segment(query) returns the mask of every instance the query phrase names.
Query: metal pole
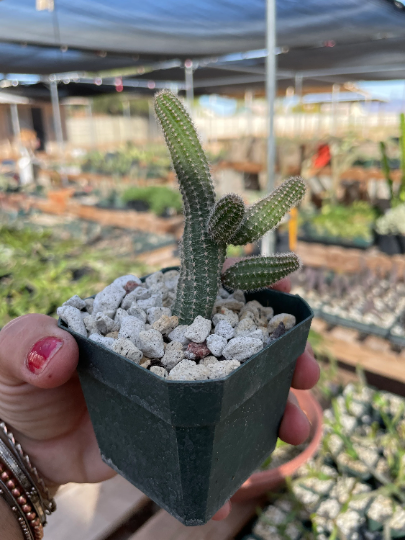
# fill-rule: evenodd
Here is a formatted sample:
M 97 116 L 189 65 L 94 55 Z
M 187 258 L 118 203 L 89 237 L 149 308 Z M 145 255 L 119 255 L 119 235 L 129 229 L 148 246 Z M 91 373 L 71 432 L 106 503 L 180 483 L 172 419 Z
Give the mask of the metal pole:
M 266 42 L 267 53 L 266 62 L 266 89 L 268 108 L 268 133 L 267 156 L 267 192 L 269 193 L 273 191 L 275 187 L 275 144 L 274 121 L 274 115 L 275 111 L 274 107 L 276 95 L 276 56 L 275 52 L 276 46 L 276 0 L 267 0 L 267 6 L 266 21 L 267 25 Z M 267 256 L 275 251 L 275 236 L 274 231 L 268 231 L 262 240 L 261 252 L 263 256 Z
M 11 104 L 10 107 L 12 124 L 13 132 L 15 139 L 19 141 L 20 137 L 20 125 L 19 121 L 18 108 L 17 104 Z
M 64 172 L 65 159 L 64 152 L 65 148 L 63 135 L 58 92 L 58 84 L 54 75 L 50 77 L 50 88 L 53 116 L 54 127 L 56 139 L 58 145 L 60 158 L 60 172 L 61 176 L 62 184 L 67 184 L 67 178 Z
M 192 105 L 194 98 L 194 92 L 193 69 L 193 65 L 192 61 L 188 60 L 185 63 L 185 76 L 186 94 L 186 98 L 190 106 Z
M 89 99 L 86 107 L 88 119 L 89 121 L 91 140 L 92 145 L 95 149 L 97 146 L 97 142 L 96 127 L 94 121 L 92 104 L 93 100 Z
M 298 103 L 299 105 L 296 118 L 296 125 L 295 129 L 296 133 L 294 134 L 298 137 L 300 135 L 301 129 L 301 112 L 302 98 L 303 82 L 303 78 L 302 74 L 297 73 L 295 76 L 295 93 L 298 98 L 299 102 Z

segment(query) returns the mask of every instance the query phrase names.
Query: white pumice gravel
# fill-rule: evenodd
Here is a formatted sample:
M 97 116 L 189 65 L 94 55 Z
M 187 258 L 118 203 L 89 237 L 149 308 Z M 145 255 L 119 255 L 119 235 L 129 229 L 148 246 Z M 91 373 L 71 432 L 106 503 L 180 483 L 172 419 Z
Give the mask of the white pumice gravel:
M 109 317 L 109 316 L 102 312 L 97 312 L 94 318 L 95 324 L 100 334 L 105 335 L 111 332 L 119 330 L 121 324 Z
M 58 310 L 58 314 L 70 329 L 112 350 L 160 376 L 169 380 L 202 380 L 226 377 L 244 361 L 263 349 L 266 345 L 280 336 L 280 331 L 276 332 L 282 322 L 287 330 L 294 326 L 296 318 L 286 313 L 275 316 L 272 306 L 263 306 L 256 300 L 247 302 L 244 292 L 239 290 L 230 293 L 220 286 L 211 319 L 199 316 L 189 325 L 179 324 L 179 318 L 171 312 L 174 303 L 179 276 L 177 269 L 165 273 L 155 272 L 143 282 L 136 276 L 131 274 L 119 277 L 97 294 L 95 298 L 83 299 L 76 295 L 67 300 Z
M 136 317 L 128 316 L 123 319 L 121 325 L 119 332 L 119 337 L 129 339 L 139 348 L 139 336 L 140 332 L 144 330 L 145 326 L 143 322 Z
M 182 343 L 177 341 L 173 341 L 166 345 L 164 356 L 161 361 L 162 365 L 169 370 L 173 369 L 177 364 L 183 360 L 184 356 L 184 351 Z
M 153 294 L 151 297 L 144 300 L 139 300 L 137 301 L 137 305 L 141 308 L 145 310 L 152 307 L 162 307 L 163 305 L 162 303 L 163 301 L 161 292 L 156 294 Z
M 118 285 L 124 288 L 127 283 L 130 282 L 134 282 L 139 285 L 143 284 L 142 283 L 140 279 L 136 276 L 132 275 L 126 275 L 120 277 L 115 280 L 114 280 L 113 284 Z
M 206 366 L 201 364 L 197 365 L 195 361 L 189 360 L 183 360 L 175 366 L 170 372 L 168 378 L 170 380 L 205 380 L 209 378 L 210 372 L 209 368 Z
M 72 296 L 72 297 L 62 304 L 62 306 L 71 306 L 76 308 L 80 310 L 85 309 L 87 306 L 86 302 L 77 295 Z
M 80 310 L 72 306 L 66 305 L 58 308 L 57 313 L 60 318 L 67 324 L 70 329 L 83 336 L 87 337 L 87 332 Z
M 275 316 L 271 318 L 268 324 L 268 330 L 270 334 L 276 330 L 281 322 L 284 324 L 286 330 L 288 330 L 292 328 L 296 325 L 296 320 L 294 316 L 289 314 L 283 313 L 280 314 Z
M 113 338 L 104 337 L 99 334 L 91 334 L 89 337 L 90 340 L 95 342 L 108 348 L 113 349 L 113 348 L 115 341 Z
M 210 371 L 209 378 L 212 379 L 219 379 L 225 377 L 240 366 L 240 362 L 236 360 L 224 360 L 211 364 L 209 364 L 208 367 Z
M 179 320 L 177 316 L 162 315 L 160 318 L 153 323 L 152 327 L 157 330 L 165 336 L 169 335 L 178 325 Z
M 235 335 L 235 331 L 234 329 L 228 320 L 220 320 L 216 326 L 215 327 L 214 333 L 228 340 L 232 339 Z
M 153 308 L 148 308 L 146 312 L 148 321 L 152 325 L 164 315 L 168 316 L 169 318 L 171 315 L 171 309 L 166 307 L 151 307 Z
M 146 323 L 147 319 L 147 314 L 143 309 L 138 306 L 136 302 L 133 302 L 131 306 L 125 313 L 128 315 L 134 316 L 143 322 Z
M 215 334 L 210 334 L 212 335 L 209 335 L 206 341 L 207 346 L 210 351 L 214 356 L 219 357 L 221 356 L 224 349 L 227 344 L 227 340 L 223 337 L 219 335 Z
M 141 350 L 136 347 L 133 342 L 128 339 L 123 338 L 119 338 L 114 341 L 112 348 L 115 352 L 133 361 L 134 363 L 139 364 L 142 358 L 143 358 L 143 354 Z
M 86 307 L 87 313 L 92 314 L 93 310 L 94 300 L 94 298 L 88 298 L 84 300 Z
M 158 366 L 152 366 L 150 369 L 151 372 L 158 376 L 163 377 L 161 378 L 166 378 L 168 377 L 168 373 L 167 370 L 162 367 Z
M 173 331 L 168 334 L 168 339 L 172 341 L 177 341 L 181 342 L 184 347 L 187 347 L 190 342 L 190 340 L 185 337 L 185 333 L 186 333 L 188 329 L 188 325 L 178 325 Z
M 118 308 L 114 317 L 114 321 L 118 323 L 121 325 L 122 320 L 129 315 L 131 315 L 131 313 L 129 313 L 125 310 L 121 308 Z
M 185 333 L 185 337 L 190 340 L 196 343 L 200 343 L 204 342 L 210 333 L 212 324 L 211 320 L 203 318 L 202 316 L 197 316 L 192 324 L 188 328 Z
M 263 342 L 258 339 L 247 337 L 237 337 L 230 340 L 224 349 L 222 355 L 228 360 L 234 359 L 240 361 L 246 360 L 258 352 L 263 348 Z
M 208 356 L 202 359 L 201 358 L 199 365 L 203 365 L 207 366 L 215 364 L 219 362 L 219 360 L 214 356 Z
M 148 330 L 140 332 L 138 337 L 139 343 L 139 347 L 146 356 L 153 359 L 162 358 L 164 355 L 164 346 L 163 337 L 161 333 L 153 329 Z
M 114 315 L 126 293 L 126 292 L 122 286 L 113 283 L 107 287 L 97 294 L 94 300 L 93 308 L 93 312 L 97 313 L 101 311 L 107 313 L 110 317 Z M 112 312 L 112 315 L 109 314 Z

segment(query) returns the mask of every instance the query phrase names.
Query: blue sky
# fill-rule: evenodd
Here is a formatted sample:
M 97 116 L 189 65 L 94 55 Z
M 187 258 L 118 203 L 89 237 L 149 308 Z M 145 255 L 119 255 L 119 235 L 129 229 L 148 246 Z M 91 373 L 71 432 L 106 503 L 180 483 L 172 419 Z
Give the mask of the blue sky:
M 376 97 L 388 100 L 403 100 L 405 105 L 405 81 L 398 81 L 385 81 L 365 82 L 361 82 L 357 83 L 357 86 L 371 93 L 375 97 Z

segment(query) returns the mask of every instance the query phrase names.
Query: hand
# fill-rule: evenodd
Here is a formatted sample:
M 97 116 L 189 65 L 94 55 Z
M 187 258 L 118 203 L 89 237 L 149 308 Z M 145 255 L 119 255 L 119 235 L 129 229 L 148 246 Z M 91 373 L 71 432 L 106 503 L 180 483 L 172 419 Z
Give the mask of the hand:
M 308 438 L 310 431 L 310 424 L 308 419 L 305 414 L 301 409 L 295 396 L 290 392 L 284 414 L 278 434 L 280 439 L 290 444 L 295 445 L 301 444 Z M 298 358 L 292 381 L 292 388 L 302 390 L 308 390 L 315 386 L 319 379 L 320 371 L 319 366 L 314 357 L 311 345 L 307 343 L 304 353 Z M 270 287 L 283 292 L 289 293 L 291 289 L 291 282 L 287 277 Z M 225 519 L 230 512 L 231 508 L 231 503 L 227 502 L 217 513 L 212 519 L 219 520 Z M 224 270 L 236 262 L 237 259 L 226 259 L 224 266 Z
M 49 486 L 55 488 L 59 485 L 69 482 L 99 482 L 114 476 L 114 472 L 102 461 L 76 371 L 78 359 L 78 347 L 72 335 L 57 327 L 56 319 L 43 315 L 33 314 L 17 318 L 4 327 L 0 333 L 0 418 L 6 422 Z

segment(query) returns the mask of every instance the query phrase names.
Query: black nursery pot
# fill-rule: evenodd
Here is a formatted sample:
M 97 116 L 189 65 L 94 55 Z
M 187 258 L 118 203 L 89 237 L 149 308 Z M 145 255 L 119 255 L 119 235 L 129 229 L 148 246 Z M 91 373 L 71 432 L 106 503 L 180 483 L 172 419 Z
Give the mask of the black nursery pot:
M 401 252 L 400 244 L 396 235 L 390 235 L 392 234 L 384 235 L 380 234 L 375 231 L 375 243 L 380 251 L 384 253 L 389 255 L 393 255 L 400 254 Z
M 296 326 L 264 349 L 250 358 L 225 378 L 216 380 L 190 381 L 167 381 L 108 349 L 72 332 L 79 346 L 80 355 L 78 371 L 82 387 L 103 460 L 110 466 L 185 525 L 200 525 L 206 523 L 274 449 L 297 358 L 304 351 L 313 314 L 307 303 L 301 297 L 270 290 L 247 294 L 247 300 L 256 299 L 265 306 L 272 306 L 276 314 L 286 312 L 294 315 L 297 320 Z M 59 320 L 59 327 L 66 329 L 64 323 Z

